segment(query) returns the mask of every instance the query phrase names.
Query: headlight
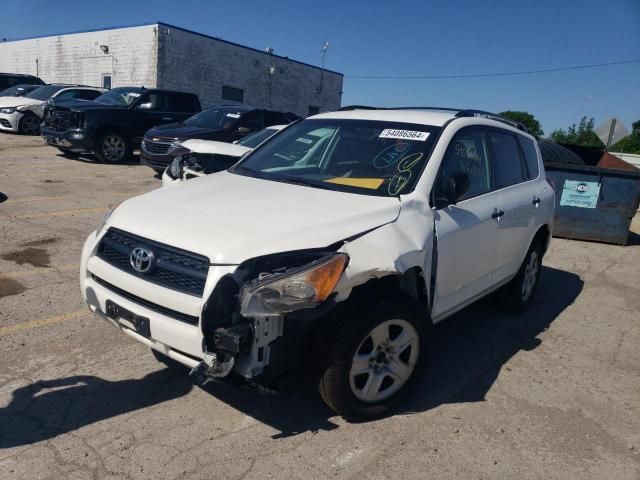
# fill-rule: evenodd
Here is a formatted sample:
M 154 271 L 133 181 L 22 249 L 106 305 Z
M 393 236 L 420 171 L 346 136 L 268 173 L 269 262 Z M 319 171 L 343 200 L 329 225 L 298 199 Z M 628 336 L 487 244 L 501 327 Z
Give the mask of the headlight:
M 109 205 L 108 209 L 100 223 L 96 231 L 96 234 L 100 234 L 104 228 L 108 220 L 112 214 L 119 204 L 120 203 L 116 204 L 113 204 Z
M 7 114 L 11 114 L 15 113 L 17 109 L 14 107 L 7 107 L 9 108 L 4 108 L 0 109 L 0 113 Z
M 241 292 L 241 315 L 248 317 L 276 315 L 304 308 L 311 308 L 323 302 L 330 296 L 344 271 L 349 257 L 345 254 L 336 254 L 318 260 L 299 268 L 279 274 L 269 274 L 245 285 Z
M 183 161 L 182 156 L 177 156 L 179 157 L 175 157 L 169 168 L 169 172 L 171 176 L 175 179 L 178 179 L 182 177 L 182 170 L 183 166 L 182 161 Z

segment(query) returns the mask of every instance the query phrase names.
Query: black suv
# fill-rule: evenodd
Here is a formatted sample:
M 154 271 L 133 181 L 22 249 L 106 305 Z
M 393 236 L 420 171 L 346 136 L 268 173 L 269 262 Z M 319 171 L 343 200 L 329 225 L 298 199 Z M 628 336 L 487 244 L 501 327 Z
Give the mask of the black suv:
M 47 107 L 41 133 L 48 144 L 68 153 L 75 154 L 93 152 L 100 161 L 107 162 L 118 162 L 130 156 L 133 150 L 139 147 L 145 131 L 154 126 L 183 120 L 202 110 L 196 94 L 140 87 L 119 87 L 111 90 L 92 101 L 71 100 L 58 103 Z
M 0 73 L 0 91 L 4 90 L 15 85 L 21 84 L 36 85 L 43 85 L 46 83 L 37 77 L 32 75 L 11 73 Z
M 145 134 L 142 144 L 141 155 L 141 162 L 159 173 L 164 171 L 171 163 L 176 155 L 176 143 L 189 139 L 199 139 L 212 140 L 230 143 L 241 139 L 251 133 L 273 125 L 286 125 L 300 118 L 295 114 L 258 108 L 244 105 L 218 105 L 209 108 L 183 121 L 159 126 L 151 129 Z

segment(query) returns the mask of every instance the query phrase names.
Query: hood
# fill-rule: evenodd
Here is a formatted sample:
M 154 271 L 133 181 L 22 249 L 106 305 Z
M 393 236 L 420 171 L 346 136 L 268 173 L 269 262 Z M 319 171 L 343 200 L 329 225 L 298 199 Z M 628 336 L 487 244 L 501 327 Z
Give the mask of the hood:
M 240 157 L 253 149 L 241 145 L 217 141 L 192 139 L 190 140 L 183 141 L 178 144 L 184 147 L 195 153 L 210 154 L 217 154 L 238 157 Z
M 38 105 L 44 103 L 44 101 L 40 100 L 22 97 L 0 97 L 0 108 L 10 107 L 14 107 L 32 105 Z
M 115 210 L 107 224 L 137 235 L 189 251 L 205 255 L 215 264 L 238 264 L 248 259 L 266 254 L 313 248 L 323 248 L 344 239 L 395 220 L 400 212 L 399 198 L 370 196 L 326 190 L 242 176 L 226 172 L 221 172 L 190 180 L 177 188 L 162 188 L 128 200 Z
M 191 126 L 186 125 L 182 123 L 170 123 L 151 128 L 145 135 L 145 137 L 157 137 L 171 139 L 202 139 L 217 140 L 223 138 L 225 131 L 222 129 L 215 129 Z

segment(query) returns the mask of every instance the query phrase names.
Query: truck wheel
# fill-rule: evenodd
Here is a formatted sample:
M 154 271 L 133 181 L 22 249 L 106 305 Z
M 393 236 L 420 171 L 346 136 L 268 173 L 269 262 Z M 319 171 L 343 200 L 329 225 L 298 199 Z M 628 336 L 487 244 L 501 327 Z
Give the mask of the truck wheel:
M 380 303 L 367 310 L 352 311 L 352 316 L 344 319 L 332 345 L 319 381 L 319 392 L 325 403 L 337 413 L 348 419 L 367 418 L 384 414 L 397 402 L 409 393 L 426 361 L 428 351 L 429 321 L 425 309 L 411 297 L 396 297 Z
M 516 313 L 522 312 L 528 308 L 532 302 L 536 290 L 538 285 L 541 269 L 542 255 L 542 247 L 539 241 L 535 240 L 531 246 L 518 272 L 514 278 L 498 292 L 498 297 L 504 308 Z
M 95 155 L 101 162 L 110 163 L 118 163 L 128 158 L 131 153 L 130 145 L 126 136 L 120 133 L 114 132 L 107 132 L 100 135 L 96 143 L 94 150 Z
M 31 113 L 27 112 L 23 116 L 19 123 L 19 133 L 26 135 L 39 135 L 40 131 L 40 126 L 41 120 L 35 115 Z
M 152 348 L 151 351 L 156 360 L 164 365 L 168 368 L 173 370 L 177 370 L 181 369 L 183 370 L 187 368 L 179 362 Z

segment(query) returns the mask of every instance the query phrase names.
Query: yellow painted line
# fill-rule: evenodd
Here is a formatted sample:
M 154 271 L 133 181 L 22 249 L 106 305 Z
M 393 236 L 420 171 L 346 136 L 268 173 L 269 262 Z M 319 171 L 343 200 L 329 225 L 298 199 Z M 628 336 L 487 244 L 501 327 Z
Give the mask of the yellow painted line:
M 71 216 L 77 214 L 89 213 L 96 212 L 106 212 L 108 208 L 106 205 L 101 207 L 97 207 L 81 209 L 68 210 L 64 211 L 52 212 L 42 212 L 9 216 L 4 215 L 0 217 L 0 219 L 24 219 L 41 218 L 53 216 L 53 217 L 66 216 Z
M 64 314 L 37 319 L 24 322 L 18 324 L 5 327 L 0 327 L 0 336 L 12 334 L 18 332 L 51 325 L 79 318 L 85 315 L 91 315 L 90 311 L 87 309 L 80 310 Z
M 61 200 L 76 199 L 81 200 L 82 198 L 76 195 L 64 195 L 62 196 L 54 196 L 44 197 L 40 196 L 26 197 L 28 196 L 12 198 L 11 197 L 2 204 L 5 205 L 15 203 L 21 203 L 43 201 L 52 201 Z M 147 192 L 121 192 L 119 193 L 109 193 L 96 195 L 92 195 L 91 198 L 120 197 L 131 196 L 131 197 L 135 196 L 140 195 Z
M 41 268 L 29 270 L 25 270 L 9 272 L 0 272 L 0 278 L 7 277 L 13 278 L 16 277 L 21 277 L 39 275 L 43 275 L 51 273 L 58 273 L 72 271 L 79 271 L 79 263 L 71 263 L 58 266 L 52 266 L 49 268 Z

